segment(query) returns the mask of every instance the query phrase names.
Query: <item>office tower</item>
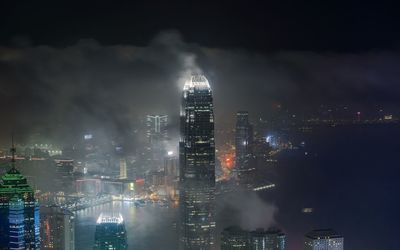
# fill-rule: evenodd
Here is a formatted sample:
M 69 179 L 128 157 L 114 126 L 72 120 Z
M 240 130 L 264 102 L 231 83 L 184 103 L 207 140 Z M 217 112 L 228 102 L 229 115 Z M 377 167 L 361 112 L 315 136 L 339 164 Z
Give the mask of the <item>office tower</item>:
M 236 226 L 225 228 L 221 234 L 221 250 L 251 250 L 250 246 L 249 233 Z
M 37 201 L 34 196 L 34 190 L 28 185 L 27 180 L 15 167 L 15 149 L 14 145 L 11 151 L 13 156 L 11 169 L 4 174 L 1 178 L 0 189 L 0 249 L 40 249 L 40 235 L 39 206 Z
M 167 139 L 168 133 L 167 134 L 168 116 L 166 115 L 147 115 L 146 123 L 147 131 L 146 135 L 150 143 L 158 143 L 162 141 Z
M 94 250 L 107 250 L 111 249 L 116 250 L 121 250 L 128 249 L 127 241 L 127 237 L 122 215 L 120 214 L 112 215 L 114 214 L 105 214 L 101 213 L 97 221 L 95 235 L 95 239 Z
M 251 249 L 254 250 L 285 250 L 286 242 L 286 238 L 285 234 L 280 231 L 279 229 L 271 228 L 267 230 L 262 229 L 258 229 L 254 231 L 250 232 Z
M 44 250 L 50 249 L 69 250 L 75 250 L 75 226 L 74 217 L 73 213 L 65 209 L 61 208 L 57 206 L 51 206 L 47 207 L 40 207 L 41 223 L 40 231 L 41 239 L 41 249 Z
M 306 250 L 343 250 L 344 248 L 344 237 L 338 234 L 338 233 L 331 229 L 321 229 L 317 230 L 314 230 L 310 232 L 305 235 L 304 248 Z
M 127 169 L 126 160 L 123 158 L 121 158 L 120 161 L 120 179 L 126 179 L 127 177 Z
M 236 117 L 237 121 L 236 122 L 235 146 L 236 148 L 236 162 L 235 171 L 240 184 L 246 185 L 251 182 L 251 176 L 252 168 L 249 159 L 251 155 L 251 149 L 253 142 L 253 130 L 251 125 L 249 121 L 248 111 L 238 111 Z
M 163 164 L 163 159 L 166 152 L 165 145 L 168 135 L 167 131 L 168 119 L 168 115 L 147 115 L 147 119 L 146 123 L 147 127 L 147 137 L 149 142 L 148 155 L 147 159 L 149 164 L 150 169 L 158 169 L 162 168 Z
M 193 75 L 186 81 L 183 91 L 181 113 L 180 163 L 180 249 L 201 250 L 215 249 L 215 213 L 214 209 L 215 195 L 215 153 L 214 130 L 214 121 L 212 92 L 207 79 L 201 75 Z

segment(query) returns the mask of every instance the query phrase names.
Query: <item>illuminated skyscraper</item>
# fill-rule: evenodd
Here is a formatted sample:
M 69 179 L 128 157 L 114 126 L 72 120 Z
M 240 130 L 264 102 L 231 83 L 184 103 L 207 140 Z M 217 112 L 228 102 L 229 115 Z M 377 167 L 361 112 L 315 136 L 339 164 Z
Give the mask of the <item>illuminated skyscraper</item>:
M 181 111 L 181 128 L 180 151 L 180 249 L 201 250 L 215 249 L 215 213 L 214 209 L 215 195 L 215 153 L 214 130 L 214 121 L 212 91 L 207 79 L 201 75 L 193 75 L 186 81 L 183 91 Z
M 235 171 L 237 175 L 239 182 L 244 185 L 248 184 L 251 180 L 251 167 L 249 163 L 249 158 L 251 154 L 251 149 L 253 142 L 253 130 L 251 125 L 249 121 L 248 111 L 238 111 L 236 117 L 237 120 L 236 123 L 235 146 L 236 150 L 236 162 Z
M 40 249 L 40 235 L 39 206 L 37 201 L 34 196 L 34 190 L 28 185 L 27 180 L 15 167 L 15 149 L 13 146 L 12 151 L 12 167 L 6 174 L 1 177 L 0 190 L 0 249 Z
M 95 238 L 94 250 L 123 250 L 128 249 L 127 241 L 127 237 L 125 227 L 122 216 L 121 214 L 115 215 L 109 214 L 105 214 L 101 213 L 98 219 L 96 227 Z
M 310 232 L 305 235 L 304 249 L 307 250 L 343 250 L 344 248 L 344 238 L 336 232 L 330 229 L 321 229 L 319 230 L 314 230 Z
M 41 226 L 40 230 L 41 234 L 41 249 L 44 250 L 48 249 L 67 250 L 75 250 L 75 228 L 74 217 L 73 213 L 65 209 L 55 206 L 51 206 L 49 207 L 41 207 L 40 211 L 41 217 Z
M 123 158 L 121 158 L 120 161 L 120 179 L 126 179 L 127 177 L 127 167 L 126 160 Z

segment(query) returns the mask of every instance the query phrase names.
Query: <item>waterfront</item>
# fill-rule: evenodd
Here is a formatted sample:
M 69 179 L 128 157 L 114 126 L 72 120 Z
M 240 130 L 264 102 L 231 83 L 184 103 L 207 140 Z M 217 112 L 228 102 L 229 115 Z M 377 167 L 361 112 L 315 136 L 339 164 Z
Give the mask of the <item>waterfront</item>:
M 312 132 L 292 135 L 297 144 L 304 141 L 306 146 L 297 150 L 289 150 L 280 154 L 275 189 L 257 192 L 263 201 L 256 200 L 251 196 L 238 200 L 236 205 L 228 209 L 223 205 L 225 210 L 220 212 L 217 225 L 219 229 L 232 224 L 232 217 L 238 222 L 242 220 L 234 214 L 240 212 L 247 221 L 257 220 L 256 223 L 246 223 L 253 226 L 270 225 L 270 215 L 265 213 L 269 203 L 277 206 L 275 218 L 276 224 L 287 234 L 288 250 L 296 250 L 301 249 L 304 234 L 313 228 L 333 227 L 345 236 L 346 249 L 362 249 L 366 250 L 387 249 L 396 249 L 398 242 L 395 231 L 391 230 L 399 219 L 398 211 L 400 202 L 396 191 L 400 188 L 396 174 L 397 165 L 389 164 L 396 160 L 400 142 L 396 138 L 400 138 L 400 129 L 398 125 L 380 125 L 378 126 L 350 126 L 320 129 Z M 114 202 L 82 210 L 76 213 L 76 249 L 91 249 L 94 239 L 95 223 L 100 212 L 111 210 L 121 212 L 124 217 L 128 236 L 129 249 L 176 249 L 177 236 L 174 226 L 177 209 L 148 205 L 139 208 L 128 202 Z M 303 213 L 302 208 L 314 208 L 311 213 Z M 263 210 L 255 213 L 254 208 Z M 221 213 L 228 219 L 221 218 Z

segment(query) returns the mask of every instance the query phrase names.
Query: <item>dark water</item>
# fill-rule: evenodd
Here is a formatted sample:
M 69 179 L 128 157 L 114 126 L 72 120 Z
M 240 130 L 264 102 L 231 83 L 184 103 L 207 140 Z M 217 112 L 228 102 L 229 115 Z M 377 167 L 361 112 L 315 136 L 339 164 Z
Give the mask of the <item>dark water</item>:
M 305 148 L 300 150 L 286 152 L 280 156 L 278 170 L 277 191 L 273 194 L 262 194 L 266 200 L 273 200 L 280 207 L 277 219 L 279 226 L 283 228 L 287 234 L 289 250 L 302 249 L 303 234 L 313 228 L 334 228 L 345 236 L 345 249 L 350 250 L 393 250 L 400 249 L 399 227 L 400 219 L 400 198 L 399 194 L 400 186 L 400 125 L 353 126 L 320 129 L 310 134 L 304 134 L 296 135 L 298 142 L 305 141 Z M 314 213 L 310 214 L 300 213 L 303 207 L 314 207 Z

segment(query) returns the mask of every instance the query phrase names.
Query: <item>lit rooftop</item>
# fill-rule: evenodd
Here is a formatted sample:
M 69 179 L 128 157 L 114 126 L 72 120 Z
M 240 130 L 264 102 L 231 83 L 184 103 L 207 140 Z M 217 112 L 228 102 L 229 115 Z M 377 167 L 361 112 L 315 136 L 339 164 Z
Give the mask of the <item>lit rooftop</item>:
M 97 220 L 97 224 L 109 223 L 118 224 L 122 224 L 123 222 L 123 218 L 121 214 L 120 213 L 116 214 L 111 214 L 101 213 Z
M 202 89 L 210 89 L 210 87 L 209 83 L 207 79 L 204 75 L 193 75 L 185 82 L 184 89 L 185 90 L 187 90 L 195 88 Z
M 305 235 L 307 238 L 314 239 L 324 239 L 337 238 L 341 238 L 344 237 L 340 235 L 335 231 L 331 229 L 318 229 L 310 232 Z

